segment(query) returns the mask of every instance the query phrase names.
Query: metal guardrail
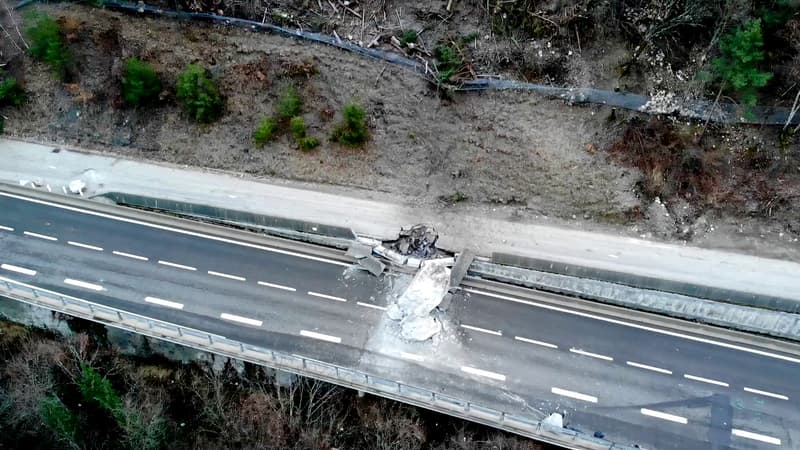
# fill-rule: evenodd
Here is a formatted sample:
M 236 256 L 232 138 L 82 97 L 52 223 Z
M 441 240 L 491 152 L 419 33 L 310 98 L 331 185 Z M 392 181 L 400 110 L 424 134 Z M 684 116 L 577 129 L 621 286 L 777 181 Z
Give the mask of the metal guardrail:
M 622 449 L 634 449 L 587 435 L 578 431 L 550 426 L 532 418 L 511 414 L 422 388 L 368 374 L 363 372 L 300 356 L 263 348 L 233 340 L 211 333 L 147 317 L 23 283 L 4 277 L 0 277 L 0 296 L 97 322 L 125 330 L 200 350 L 261 365 L 399 401 L 490 426 L 545 442 L 577 450 Z

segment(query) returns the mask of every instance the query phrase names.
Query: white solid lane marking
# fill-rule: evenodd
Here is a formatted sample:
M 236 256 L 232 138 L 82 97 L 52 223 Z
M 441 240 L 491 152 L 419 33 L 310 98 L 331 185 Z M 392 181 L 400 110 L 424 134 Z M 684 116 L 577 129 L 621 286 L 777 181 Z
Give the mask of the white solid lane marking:
M 424 357 L 415 354 L 402 351 L 400 354 L 401 357 L 406 359 L 413 360 L 418 362 L 422 362 L 424 361 Z
M 580 349 L 570 348 L 569 352 L 584 356 L 590 357 L 607 361 L 613 361 L 613 358 L 611 357 L 599 354 L 588 352 Z
M 292 287 L 285 286 L 261 281 L 256 282 L 260 285 L 273 288 L 278 289 L 284 290 L 292 292 L 296 291 L 296 289 Z
M 684 417 L 670 414 L 648 409 L 644 408 L 641 408 L 640 412 L 644 415 L 661 419 L 677 423 L 686 424 L 688 423 L 688 419 Z
M 171 301 L 162 299 L 155 297 L 146 297 L 145 300 L 146 302 L 155 304 L 176 309 L 183 309 L 184 305 L 181 303 Z
M 301 330 L 300 333 L 301 336 L 307 337 L 324 341 L 335 343 L 341 343 L 341 338 L 339 337 L 333 336 L 311 331 Z
M 751 393 L 760 395 L 774 398 L 784 400 L 789 400 L 789 397 L 784 395 L 756 389 L 751 388 L 747 387 L 744 387 L 744 391 Z
M 463 324 L 461 324 L 460 327 L 470 330 L 484 333 L 498 336 L 502 336 L 502 331 L 489 330 L 487 329 L 469 325 Z
M 347 300 L 343 298 L 324 294 L 319 293 L 311 291 L 308 291 L 308 295 L 312 296 L 340 302 L 347 302 Z
M 70 245 L 83 248 L 102 252 L 103 248 L 91 245 L 81 243 L 73 241 L 67 241 L 68 245 Z
M 515 340 L 532 344 L 549 348 L 556 349 L 559 347 L 557 345 L 535 340 L 522 337 L 518 336 L 515 336 Z
M 387 308 L 382 306 L 366 303 L 361 302 L 357 302 L 357 305 L 364 307 L 385 311 Z
M 728 383 L 712 379 L 705 378 L 688 374 L 684 374 L 684 378 L 691 380 L 724 387 L 729 387 Z
M 626 364 L 630 366 L 640 368 L 642 369 L 660 373 L 671 375 L 673 372 L 669 370 L 653 366 L 643 364 L 630 361 L 627 361 Z
M 242 323 L 253 326 L 260 327 L 263 323 L 262 321 L 244 317 L 230 314 L 226 313 L 223 313 L 219 316 L 223 319 Z
M 14 231 L 14 228 L 0 225 L 0 230 L 9 231 Z
M 34 270 L 29 269 L 13 265 L 7 264 L 2 264 L 0 267 L 2 269 L 18 273 L 30 276 L 35 276 L 37 272 Z
M 28 236 L 46 240 L 52 241 L 56 241 L 59 240 L 55 237 L 50 236 L 31 232 L 27 231 L 22 232 Z
M 219 272 L 211 271 L 206 272 L 210 275 L 239 281 L 244 281 L 247 280 L 243 277 L 228 274 Z
M 137 255 L 123 252 L 115 251 L 111 252 L 115 255 L 116 255 L 128 258 L 144 261 L 148 261 L 150 259 L 149 258 L 142 256 Z
M 475 368 L 467 366 L 462 366 L 461 369 L 464 372 L 475 375 L 485 377 L 499 381 L 506 381 L 506 377 L 505 375 L 480 369 Z
M 82 281 L 68 278 L 64 280 L 64 283 L 70 285 L 87 289 L 97 291 L 102 291 L 106 289 L 100 285 Z
M 61 209 L 123 222 L 176 233 L 191 236 L 252 248 L 325 263 L 347 267 L 351 267 L 350 263 L 331 260 L 326 258 L 303 254 L 281 249 L 243 242 L 231 239 L 208 235 L 161 225 L 153 224 L 141 221 L 83 209 L 42 200 L 34 199 L 14 194 L 0 192 L 0 196 L 12 198 L 33 203 L 45 205 Z
M 589 395 L 563 389 L 555 387 L 551 387 L 551 392 L 554 394 L 572 398 L 593 403 L 598 403 L 598 398 L 594 396 Z
M 636 324 L 606 317 L 597 316 L 591 314 L 536 302 L 525 300 L 478 290 L 466 287 L 465 291 L 526 305 L 592 319 L 600 321 L 660 334 L 692 341 L 740 351 L 793 363 L 800 364 L 800 358 L 797 358 L 727 343 L 652 327 L 650 326 Z
M 166 266 L 182 269 L 191 271 L 195 271 L 197 270 L 195 267 L 183 265 L 166 261 L 160 260 L 159 259 L 158 263 Z
M 769 436 L 751 432 L 739 429 L 732 429 L 731 432 L 734 436 L 750 439 L 779 446 L 782 444 L 780 439 Z

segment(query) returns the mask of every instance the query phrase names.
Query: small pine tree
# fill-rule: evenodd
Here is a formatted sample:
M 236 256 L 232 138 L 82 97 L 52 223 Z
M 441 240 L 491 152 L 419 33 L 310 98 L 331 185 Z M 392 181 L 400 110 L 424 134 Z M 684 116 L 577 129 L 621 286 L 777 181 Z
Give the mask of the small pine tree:
M 19 83 L 13 78 L 7 78 L 0 83 L 0 107 L 8 106 L 19 107 L 26 101 L 27 95 L 26 93 Z M 2 75 L 1 71 L 0 75 Z
M 363 108 L 355 104 L 347 104 L 343 111 L 343 120 L 335 129 L 332 136 L 333 140 L 347 146 L 354 147 L 358 147 L 363 145 L 369 137 L 366 125 L 366 114 Z
M 274 118 L 268 117 L 262 120 L 254 132 L 253 136 L 254 142 L 257 147 L 262 147 L 268 141 L 272 139 L 274 135 L 278 128 L 278 125 Z
M 63 80 L 68 77 L 68 66 L 71 58 L 61 31 L 59 24 L 49 16 L 34 12 L 26 15 L 26 23 L 29 24 L 25 31 L 30 43 L 29 52 L 34 58 L 47 63 L 58 77 Z
M 757 99 L 757 90 L 767 84 L 772 77 L 772 73 L 759 71 L 759 65 L 764 60 L 762 28 L 760 19 L 755 19 L 748 22 L 735 31 L 723 37 L 720 42 L 721 56 L 713 60 L 713 69 L 718 78 L 729 84 L 739 96 L 743 104 L 749 106 L 755 106 Z
M 154 68 L 148 64 L 134 57 L 127 60 L 123 77 L 122 88 L 123 98 L 128 105 L 135 106 L 140 106 L 157 100 L 162 88 L 161 82 Z
M 193 120 L 202 123 L 210 123 L 217 119 L 222 115 L 223 105 L 223 101 L 216 83 L 211 79 L 207 70 L 197 65 L 191 64 L 178 76 L 177 91 L 176 96 Z
M 280 120 L 288 120 L 298 115 L 301 111 L 302 105 L 302 101 L 293 87 L 289 87 L 279 101 L 277 108 L 277 113 Z

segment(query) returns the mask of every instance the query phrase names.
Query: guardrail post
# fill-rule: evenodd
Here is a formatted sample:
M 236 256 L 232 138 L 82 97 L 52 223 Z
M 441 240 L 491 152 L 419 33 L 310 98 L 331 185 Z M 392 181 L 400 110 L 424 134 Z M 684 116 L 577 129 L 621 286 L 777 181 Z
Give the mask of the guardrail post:
M 301 358 L 302 363 L 302 367 L 305 369 L 307 369 L 307 363 L 305 358 Z
M 67 304 L 65 298 L 63 296 L 59 296 L 60 301 L 61 299 L 62 306 L 66 306 Z
M 397 382 L 396 381 L 397 389 L 398 393 L 402 393 L 402 387 L 401 383 Z
M 10 283 L 9 283 L 6 281 L 4 281 L 4 285 L 5 284 L 7 289 L 10 291 L 12 289 Z
M 470 410 L 470 402 L 466 402 L 465 404 L 464 411 L 469 412 Z
M 181 327 L 177 327 L 176 326 L 177 330 L 179 336 L 183 337 L 182 327 L 181 329 Z
M 94 312 L 94 308 L 91 303 L 86 304 L 88 305 L 90 312 L 90 313 L 94 315 L 95 311 Z
M 39 298 L 39 295 L 36 289 L 31 289 L 31 291 L 35 298 Z
M 212 334 L 207 334 L 208 339 L 209 343 L 209 345 L 212 345 L 213 347 L 214 343 L 213 339 L 211 335 Z
M 120 321 L 124 321 L 124 320 L 120 311 L 116 311 L 117 316 Z

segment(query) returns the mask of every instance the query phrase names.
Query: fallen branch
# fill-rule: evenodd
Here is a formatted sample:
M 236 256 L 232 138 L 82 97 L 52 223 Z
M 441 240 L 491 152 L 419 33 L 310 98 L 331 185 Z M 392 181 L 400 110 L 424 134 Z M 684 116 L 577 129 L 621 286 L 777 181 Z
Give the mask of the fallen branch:
M 784 130 L 788 128 L 797 112 L 800 111 L 800 90 L 799 88 L 789 115 L 783 128 Z M 800 128 L 800 124 L 799 122 L 796 128 L 792 131 L 796 133 Z

